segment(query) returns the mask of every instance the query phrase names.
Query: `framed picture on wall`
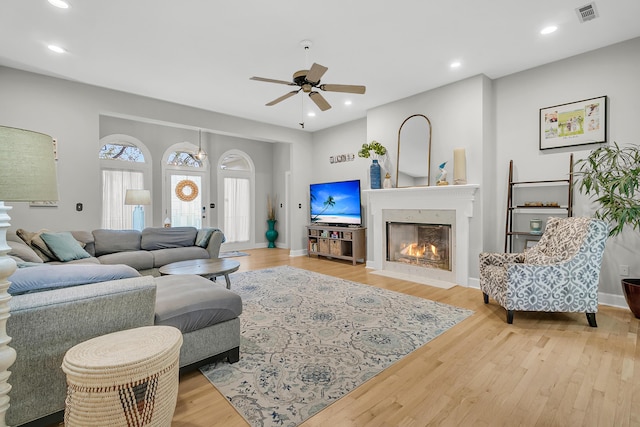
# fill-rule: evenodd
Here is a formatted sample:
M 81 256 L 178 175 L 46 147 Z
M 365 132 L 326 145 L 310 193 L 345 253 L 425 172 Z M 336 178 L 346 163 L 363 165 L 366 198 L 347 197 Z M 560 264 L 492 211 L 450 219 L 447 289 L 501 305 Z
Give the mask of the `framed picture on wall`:
M 590 144 L 606 143 L 607 99 L 606 95 L 599 97 L 540 109 L 540 150 Z

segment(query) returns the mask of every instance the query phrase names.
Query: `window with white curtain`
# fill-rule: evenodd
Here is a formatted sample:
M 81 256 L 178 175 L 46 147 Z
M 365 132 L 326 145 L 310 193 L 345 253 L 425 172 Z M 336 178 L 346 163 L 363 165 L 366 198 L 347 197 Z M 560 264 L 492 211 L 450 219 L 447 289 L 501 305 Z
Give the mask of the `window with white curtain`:
M 150 177 L 151 171 L 149 151 L 143 143 L 135 138 L 127 135 L 113 134 L 100 139 L 100 149 L 99 154 L 102 183 L 102 200 L 101 227 L 107 229 L 133 229 L 133 210 L 136 206 L 124 205 L 126 190 L 131 189 L 150 189 Z M 145 222 L 151 224 L 151 207 L 146 207 L 145 212 Z
M 221 226 L 226 238 L 225 247 L 229 249 L 235 249 L 250 248 L 255 243 L 254 208 L 255 169 L 250 156 L 240 150 L 230 150 L 221 156 L 218 165 L 218 187 L 219 201 L 221 205 L 220 218 Z
M 245 178 L 224 177 L 224 231 L 227 242 L 248 242 L 250 238 L 251 203 L 250 180 Z

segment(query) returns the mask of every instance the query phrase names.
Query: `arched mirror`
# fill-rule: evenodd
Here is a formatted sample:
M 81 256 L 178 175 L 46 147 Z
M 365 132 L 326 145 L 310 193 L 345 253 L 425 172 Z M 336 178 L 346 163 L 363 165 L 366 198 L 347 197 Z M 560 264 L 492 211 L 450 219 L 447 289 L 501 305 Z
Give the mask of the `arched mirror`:
M 431 127 L 430 121 L 425 115 L 419 114 L 415 114 L 404 120 L 399 129 L 398 136 L 398 144 L 397 167 L 396 187 L 428 186 L 430 178 Z

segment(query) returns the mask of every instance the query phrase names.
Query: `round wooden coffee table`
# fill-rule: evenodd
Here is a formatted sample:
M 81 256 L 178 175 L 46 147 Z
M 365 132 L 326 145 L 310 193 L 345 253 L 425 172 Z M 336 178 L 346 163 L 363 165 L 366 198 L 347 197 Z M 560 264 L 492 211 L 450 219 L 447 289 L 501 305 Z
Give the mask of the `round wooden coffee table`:
M 161 275 L 170 275 L 193 274 L 199 275 L 215 281 L 216 276 L 224 276 L 226 281 L 226 286 L 229 290 L 231 286 L 229 274 L 239 270 L 240 262 L 224 258 L 216 258 L 214 259 L 197 259 L 170 263 L 160 267 L 159 271 Z

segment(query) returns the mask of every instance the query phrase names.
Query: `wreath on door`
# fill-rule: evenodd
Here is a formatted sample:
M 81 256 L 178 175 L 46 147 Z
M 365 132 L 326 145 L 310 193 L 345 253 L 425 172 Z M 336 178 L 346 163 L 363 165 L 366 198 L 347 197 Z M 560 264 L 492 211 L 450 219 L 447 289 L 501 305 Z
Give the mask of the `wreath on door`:
M 176 185 L 175 192 L 177 197 L 182 201 L 189 202 L 194 200 L 198 195 L 199 191 L 198 187 L 196 183 L 190 180 L 186 179 L 181 181 Z

